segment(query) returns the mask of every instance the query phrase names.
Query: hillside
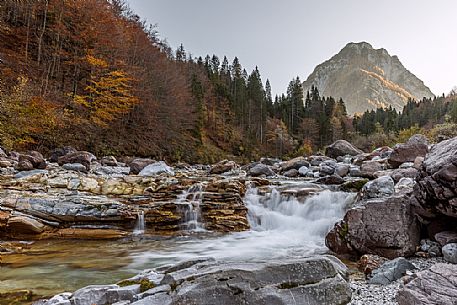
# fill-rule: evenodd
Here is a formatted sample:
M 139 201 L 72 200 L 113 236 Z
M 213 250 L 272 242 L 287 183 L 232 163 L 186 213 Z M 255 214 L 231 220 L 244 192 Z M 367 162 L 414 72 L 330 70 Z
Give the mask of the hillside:
M 409 99 L 420 100 L 424 97 L 431 98 L 435 96 L 424 83 L 404 67 L 397 56 L 392 56 L 384 49 L 375 49 L 368 43 L 362 42 L 360 43 L 349 43 L 337 54 L 330 59 L 317 66 L 313 72 L 303 84 L 304 90 L 309 90 L 314 84 L 324 96 L 332 96 L 336 98 L 341 98 L 345 101 L 348 113 L 353 114 L 382 107 L 387 108 L 391 106 L 400 112 Z

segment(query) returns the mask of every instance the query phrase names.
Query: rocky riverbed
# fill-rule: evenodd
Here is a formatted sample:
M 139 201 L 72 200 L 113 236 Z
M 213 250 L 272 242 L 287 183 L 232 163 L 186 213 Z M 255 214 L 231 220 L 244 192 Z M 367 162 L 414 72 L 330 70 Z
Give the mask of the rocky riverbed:
M 288 304 L 308 302 L 314 304 L 431 304 L 430 293 L 442 304 L 452 304 L 457 284 L 453 271 L 457 262 L 456 204 L 457 184 L 457 137 L 431 146 L 423 136 L 415 135 L 408 141 L 392 148 L 383 147 L 365 154 L 345 141 L 338 141 L 328 147 L 325 155 L 300 157 L 287 161 L 266 158 L 243 166 L 227 160 L 210 166 L 179 164 L 169 166 L 165 162 L 146 159 L 124 158 L 122 162 L 111 156 L 98 159 L 90 153 L 68 147 L 57 150 L 46 160 L 39 152 L 18 153 L 0 150 L 0 245 L 3 263 L 13 278 L 19 263 L 35 245 L 13 240 L 99 240 L 100 246 L 110 239 L 114 244 L 134 240 L 169 240 L 173 246 L 163 248 L 163 243 L 155 251 L 125 249 L 125 264 L 121 259 L 113 270 L 123 270 L 139 259 L 147 266 L 158 266 L 151 273 L 163 277 L 137 283 L 138 276 L 120 285 L 87 288 L 37 303 L 49 305 L 66 304 L 201 304 L 203 298 L 212 304 Z M 19 304 L 34 299 L 34 287 L 22 287 L 26 291 L 0 291 L 3 302 Z M 329 250 L 342 259 L 359 260 L 360 273 L 348 271 L 338 259 L 325 255 Z M 40 264 L 25 272 L 41 272 L 40 266 L 55 253 L 39 258 Z M 325 268 L 318 280 L 309 269 L 310 265 Z M 191 266 L 173 264 L 190 260 L 194 262 Z M 276 278 L 267 277 L 272 269 L 280 275 Z M 451 293 L 433 285 L 434 281 L 447 288 Z M 286 282 L 281 272 L 292 277 Z M 163 263 L 172 265 L 163 270 Z M 304 274 L 291 272 L 303 269 Z M 113 283 L 106 279 L 99 284 Z M 113 265 L 101 260 L 102 265 Z

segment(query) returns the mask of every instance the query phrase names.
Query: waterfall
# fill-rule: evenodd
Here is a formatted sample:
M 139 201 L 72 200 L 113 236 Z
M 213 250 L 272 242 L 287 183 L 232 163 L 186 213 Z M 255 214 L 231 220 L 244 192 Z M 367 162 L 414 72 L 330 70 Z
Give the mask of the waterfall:
M 145 211 L 139 210 L 137 216 L 137 220 L 133 233 L 135 235 L 140 235 L 144 234 L 145 229 L 144 212 Z
M 181 223 L 181 228 L 186 231 L 199 232 L 205 231 L 202 221 L 201 210 L 200 205 L 202 201 L 202 197 L 203 185 L 199 183 L 193 185 L 188 189 L 178 196 L 177 201 L 177 205 L 182 207 L 180 209 L 183 215 L 183 219 Z
M 335 192 L 324 190 L 318 193 L 301 199 L 281 194 L 279 190 L 273 188 L 265 194 L 252 187 L 247 191 L 244 201 L 248 211 L 248 219 L 252 229 L 244 232 L 237 232 L 222 236 L 218 235 L 207 235 L 203 238 L 177 240 L 164 251 L 150 251 L 136 254 L 133 266 L 143 266 L 149 261 L 162 260 L 179 261 L 193 259 L 200 257 L 212 257 L 218 260 L 230 262 L 245 261 L 261 261 L 273 259 L 283 259 L 293 257 L 304 257 L 312 255 L 325 253 L 329 250 L 325 245 L 325 236 L 335 223 L 342 219 L 348 206 L 355 198 L 355 193 Z M 186 196 L 195 198 L 192 192 L 186 192 Z

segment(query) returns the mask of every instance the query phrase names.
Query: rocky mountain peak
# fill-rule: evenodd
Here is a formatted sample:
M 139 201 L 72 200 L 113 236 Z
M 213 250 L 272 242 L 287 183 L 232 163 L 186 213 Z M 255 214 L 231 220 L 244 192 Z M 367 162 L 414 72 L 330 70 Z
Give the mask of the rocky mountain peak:
M 313 85 L 317 87 L 322 95 L 343 98 L 350 114 L 358 113 L 377 108 L 391 106 L 400 111 L 410 98 L 419 100 L 425 97 L 430 98 L 434 96 L 428 87 L 419 79 L 404 67 L 397 56 L 391 56 L 386 49 L 376 49 L 370 44 L 366 42 L 352 43 L 346 45 L 339 53 L 323 63 L 317 66 L 313 72 L 304 83 L 304 90 L 309 90 Z

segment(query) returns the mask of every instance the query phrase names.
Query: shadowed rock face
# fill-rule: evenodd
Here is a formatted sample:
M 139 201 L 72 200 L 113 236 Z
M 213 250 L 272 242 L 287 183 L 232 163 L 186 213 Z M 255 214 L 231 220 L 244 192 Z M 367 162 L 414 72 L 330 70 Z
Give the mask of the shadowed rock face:
M 336 98 L 341 98 L 345 101 L 348 113 L 352 114 L 382 107 L 391 107 L 401 110 L 409 98 L 419 100 L 425 97 L 430 98 L 434 96 L 428 87 L 419 79 L 402 65 L 397 56 L 392 56 L 384 49 L 375 49 L 369 44 L 365 42 L 359 43 L 348 43 L 336 56 L 317 66 L 313 72 L 303 84 L 304 90 L 309 90 L 314 84 L 323 96 L 332 96 Z

